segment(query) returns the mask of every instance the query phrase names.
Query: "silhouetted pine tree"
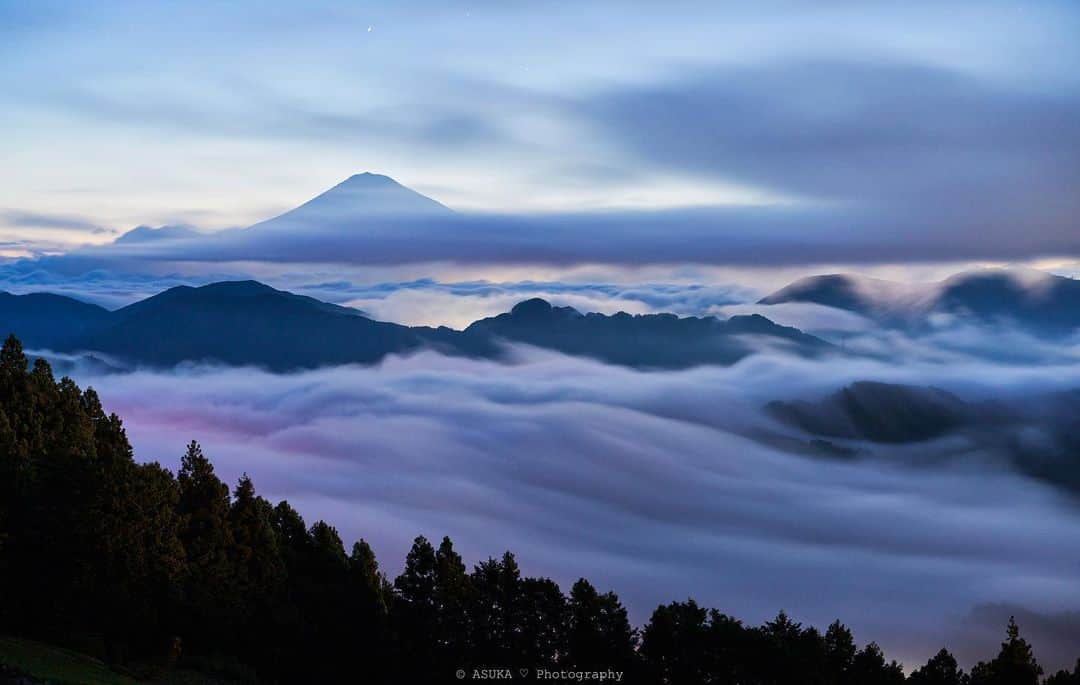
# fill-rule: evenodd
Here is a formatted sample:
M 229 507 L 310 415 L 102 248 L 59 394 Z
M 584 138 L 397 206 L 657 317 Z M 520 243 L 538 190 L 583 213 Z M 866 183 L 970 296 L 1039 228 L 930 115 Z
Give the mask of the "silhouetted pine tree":
M 315 680 L 329 680 L 349 671 L 355 657 L 354 651 L 359 632 L 357 624 L 367 619 L 350 615 L 351 600 L 349 588 L 349 561 L 337 529 L 320 520 L 310 527 L 309 534 L 310 542 L 308 558 L 300 566 L 297 585 L 299 603 L 301 608 L 303 631 L 302 643 L 306 657 L 305 672 Z
M 443 666 L 438 660 L 439 638 L 431 633 L 436 627 L 439 616 L 437 592 L 437 562 L 435 550 L 426 537 L 418 536 L 407 554 L 403 571 L 394 581 L 396 596 L 392 611 L 393 632 L 399 661 L 413 677 L 434 678 L 443 673 Z
M 826 671 L 824 680 L 828 683 L 835 684 L 843 683 L 853 664 L 857 649 L 852 632 L 837 619 L 828 627 L 824 636 L 825 664 Z
M 348 590 L 350 594 L 350 606 L 349 613 L 353 618 L 356 630 L 354 649 L 357 663 L 361 665 L 365 676 L 373 682 L 381 682 L 392 676 L 391 665 L 392 645 L 390 635 L 389 614 L 393 599 L 393 587 L 380 571 L 374 553 L 369 545 L 362 539 L 354 543 L 348 562 Z
M 435 582 L 434 597 L 436 616 L 433 638 L 437 671 L 442 674 L 447 674 L 463 664 L 461 659 L 468 658 L 471 653 L 469 622 L 469 608 L 474 599 L 474 590 L 462 558 L 454 549 L 450 537 L 444 537 L 435 553 L 434 578 Z
M 520 608 L 517 615 L 515 662 L 520 665 L 550 669 L 558 666 L 558 659 L 565 650 L 566 627 L 568 612 L 566 599 L 558 585 L 548 578 L 523 578 L 520 583 Z
M 887 662 L 879 646 L 872 641 L 855 655 L 850 672 L 844 681 L 853 685 L 891 685 L 904 683 L 905 679 L 902 666 L 895 661 Z
M 304 623 L 302 580 L 311 545 L 305 521 L 285 500 L 274 506 L 271 522 L 286 577 L 282 593 L 278 598 L 273 610 L 273 620 L 268 628 L 272 633 L 270 644 L 274 651 L 267 670 L 283 682 L 293 682 L 301 678 L 305 668 L 306 630 Z
M 1049 677 L 1044 681 L 1044 685 L 1080 685 L 1080 659 L 1078 659 L 1072 671 L 1069 671 L 1064 669 L 1060 670 Z
M 523 611 L 523 592 L 520 571 L 513 555 L 508 552 L 499 560 L 491 558 L 477 565 L 470 578 L 476 594 L 470 612 L 474 663 L 503 664 L 512 667 L 522 665 L 522 646 L 519 638 L 522 629 Z
M 191 441 L 182 459 L 178 475 L 179 493 L 178 512 L 182 518 L 181 541 L 185 550 L 187 575 L 184 596 L 184 614 L 185 642 L 196 650 L 209 652 L 229 646 L 235 635 L 236 578 L 233 555 L 234 543 L 229 523 L 231 505 L 228 487 L 215 475 L 213 467 L 197 442 Z
M 580 578 L 571 588 L 568 605 L 566 651 L 564 662 L 567 666 L 585 670 L 612 668 L 616 670 L 626 670 L 631 667 L 635 658 L 636 633 L 631 627 L 626 611 L 615 594 L 611 592 L 601 595 L 586 579 Z
M 31 458 L 28 438 L 27 412 L 31 407 L 26 369 L 28 361 L 17 338 L 9 336 L 0 349 L 0 587 L 19 588 L 24 570 L 18 562 L 18 554 L 23 547 L 22 537 L 29 532 L 26 507 L 34 479 L 34 464 Z M 21 616 L 27 597 L 19 590 L 0 603 L 0 625 L 13 625 Z
M 280 603 L 284 588 L 286 571 L 273 525 L 274 509 L 269 502 L 256 494 L 251 480 L 245 473 L 240 479 L 234 491 L 228 519 L 232 542 L 229 552 L 233 576 L 234 599 L 237 609 L 234 616 L 237 627 L 238 650 L 252 663 L 264 664 L 272 660 L 273 636 L 267 629 L 273 620 L 275 607 Z
M 646 662 L 645 681 L 671 685 L 689 685 L 712 682 L 711 674 L 707 666 L 709 648 L 708 629 L 708 611 L 689 598 L 686 602 L 674 602 L 657 608 L 642 632 L 641 653 Z
M 764 640 L 765 656 L 762 663 L 769 665 L 764 672 L 766 682 L 785 683 L 799 680 L 806 683 L 820 683 L 826 680 L 826 672 L 825 643 L 823 637 L 813 628 L 803 629 L 800 623 L 793 621 L 784 611 L 780 611 L 776 617 L 762 626 L 760 633 Z
M 1043 671 L 1035 659 L 1030 645 L 1021 637 L 1014 617 L 1010 617 L 1007 629 L 1007 639 L 1002 643 L 1000 652 L 991 662 L 979 662 L 972 670 L 970 677 L 971 685 L 1036 685 Z
M 113 660 L 123 661 L 121 645 L 130 644 L 139 652 L 159 650 L 174 634 L 176 614 L 175 609 L 181 600 L 181 588 L 186 566 L 184 549 L 180 540 L 181 519 L 177 512 L 179 490 L 173 475 L 156 463 L 141 465 L 129 464 L 111 469 L 94 512 L 95 566 L 99 571 L 94 595 L 98 615 L 105 621 L 103 626 Z
M 913 685 L 964 685 L 967 679 L 955 658 L 947 649 L 942 648 L 937 654 L 930 658 L 924 666 L 912 672 L 907 681 Z

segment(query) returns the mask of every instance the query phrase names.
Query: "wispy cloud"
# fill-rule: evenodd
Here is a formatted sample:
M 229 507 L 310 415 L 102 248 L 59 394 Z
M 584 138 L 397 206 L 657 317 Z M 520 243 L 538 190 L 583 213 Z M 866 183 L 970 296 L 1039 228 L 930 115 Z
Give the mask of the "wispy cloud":
M 16 210 L 0 210 L 0 226 L 5 225 L 18 228 L 41 229 L 59 229 L 82 232 L 97 235 L 116 233 L 115 229 L 102 227 L 91 220 L 77 216 L 54 214 Z
M 914 63 L 888 62 L 793 61 L 738 68 L 683 70 L 678 76 L 647 85 L 615 88 L 583 99 L 582 111 L 593 121 L 597 135 L 610 136 L 642 164 L 719 177 L 818 200 L 837 210 L 803 215 L 799 239 L 811 243 L 843 239 L 836 249 L 921 256 L 985 253 L 977 243 L 993 242 L 999 255 L 1019 255 L 1039 252 L 1071 254 L 1080 249 L 1074 220 L 1080 208 L 1074 188 L 1080 183 L 1080 98 L 1075 91 L 1045 93 L 1007 89 L 963 73 Z M 797 234 L 774 231 L 760 240 L 778 253 L 793 247 Z

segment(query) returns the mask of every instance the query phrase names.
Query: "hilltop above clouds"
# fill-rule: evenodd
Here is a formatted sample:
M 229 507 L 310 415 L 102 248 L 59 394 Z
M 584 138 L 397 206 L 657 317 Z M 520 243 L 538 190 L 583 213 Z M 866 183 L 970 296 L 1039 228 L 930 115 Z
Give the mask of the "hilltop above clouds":
M 1041 335 L 1056 336 L 1073 334 L 1080 325 L 1080 281 L 1030 269 L 986 269 L 961 273 L 939 282 L 916 284 L 903 283 L 839 274 L 809 277 L 797 281 L 759 300 L 759 304 L 811 303 L 853 312 L 887 326 L 918 330 L 957 321 L 988 325 L 1011 324 Z

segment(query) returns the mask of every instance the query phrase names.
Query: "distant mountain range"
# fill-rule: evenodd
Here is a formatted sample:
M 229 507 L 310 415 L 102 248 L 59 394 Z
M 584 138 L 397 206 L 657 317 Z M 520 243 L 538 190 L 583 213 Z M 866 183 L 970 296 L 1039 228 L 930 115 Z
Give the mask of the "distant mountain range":
M 141 363 L 164 365 L 197 358 L 281 368 L 303 368 L 346 362 L 364 363 L 427 346 L 458 354 L 497 356 L 497 340 L 508 340 L 626 365 L 647 368 L 682 368 L 699 364 L 728 364 L 765 347 L 781 347 L 809 356 L 830 348 L 824 341 L 760 316 L 737 316 L 730 319 L 586 314 L 537 302 L 522 303 L 506 314 L 476 322 L 463 331 L 402 326 L 372 321 L 354 311 L 290 295 L 259 284 L 218 283 L 202 288 L 177 288 L 114 312 L 56 295 L 4 296 L 0 304 L 0 327 L 20 332 L 29 344 L 59 350 L 91 349 Z M 20 283 L 47 282 L 48 268 L 67 274 L 99 274 L 104 265 L 138 264 L 139 258 L 223 262 L 262 258 L 318 262 L 336 260 L 347 252 L 367 265 L 393 261 L 402 250 L 440 260 L 452 253 L 480 254 L 506 226 L 471 217 L 467 221 L 445 206 L 380 174 L 356 174 L 294 209 L 249 227 L 204 234 L 184 226 L 138 227 L 121 236 L 112 244 L 11 266 Z M 1030 270 L 985 270 L 959 274 L 937 283 L 911 285 L 841 274 L 801 279 L 759 300 L 760 305 L 810 303 L 853 312 L 881 326 L 919 333 L 955 320 L 991 326 L 1009 322 L 1041 336 L 1067 336 L 1080 329 L 1080 281 Z M 539 234 L 518 225 L 519 246 L 499 257 L 527 262 L 544 241 Z
M 117 245 L 130 245 L 151 244 L 163 241 L 180 241 L 203 237 L 206 235 L 186 226 L 166 226 L 154 227 L 143 225 L 135 228 L 121 235 L 112 242 Z
M 961 273 L 940 282 L 924 284 L 907 284 L 841 274 L 817 276 L 801 279 L 760 300 L 758 304 L 812 303 L 854 312 L 886 326 L 917 330 L 929 328 L 934 321 L 957 320 L 988 325 L 1007 323 L 1017 325 L 1036 334 L 1050 336 L 1068 335 L 1080 328 L 1080 281 L 1029 269 L 988 269 Z
M 69 273 L 90 273 L 113 266 L 134 264 L 140 259 L 224 262 L 255 260 L 322 263 L 343 260 L 366 264 L 396 263 L 404 252 L 414 261 L 474 260 L 499 244 L 498 260 L 528 263 L 550 247 L 547 243 L 556 235 L 589 249 L 595 238 L 549 216 L 541 225 L 527 219 L 458 213 L 382 174 L 362 173 L 350 177 L 291 210 L 247 227 L 202 234 L 186 226 L 137 227 L 105 246 L 94 246 L 39 260 L 36 267 Z M 1080 330 L 1080 281 L 1029 269 L 987 269 L 962 273 L 936 283 L 909 284 L 844 274 L 819 275 L 801 279 L 759 300 L 760 305 L 812 303 L 860 314 L 883 326 L 914 332 L 930 331 L 953 320 L 988 325 L 1012 323 L 1040 336 L 1060 337 Z M 15 263 L 21 282 L 33 276 L 34 265 Z M 623 226 L 627 239 L 634 237 L 637 229 Z M 618 245 L 604 245 L 603 251 L 618 250 Z
M 18 335 L 26 346 L 62 352 L 91 352 L 125 364 L 167 367 L 187 361 L 210 361 L 232 365 L 252 365 L 278 371 L 352 363 L 374 363 L 389 355 L 431 348 L 450 354 L 498 359 L 505 354 L 504 341 L 522 343 L 617 364 L 643 368 L 684 368 L 706 364 L 729 364 L 760 350 L 779 349 L 810 357 L 835 349 L 828 343 L 795 329 L 777 325 L 762 316 L 683 318 L 672 315 L 585 314 L 536 299 L 518 304 L 511 312 L 476 322 L 463 331 L 446 328 L 414 327 L 374 321 L 357 310 L 282 291 L 254 281 L 232 281 L 198 287 L 180 286 L 114 311 L 53 294 L 0 295 L 0 329 Z

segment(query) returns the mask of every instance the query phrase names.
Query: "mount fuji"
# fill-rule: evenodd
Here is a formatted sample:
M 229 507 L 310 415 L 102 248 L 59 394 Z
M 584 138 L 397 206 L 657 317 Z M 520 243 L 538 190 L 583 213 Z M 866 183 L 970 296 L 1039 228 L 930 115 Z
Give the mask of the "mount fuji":
M 278 216 L 255 224 L 244 230 L 244 234 L 310 232 L 329 233 L 361 225 L 390 221 L 447 218 L 454 216 L 454 212 L 444 205 L 401 184 L 388 176 L 371 173 L 360 173 L 352 176 L 299 206 Z

